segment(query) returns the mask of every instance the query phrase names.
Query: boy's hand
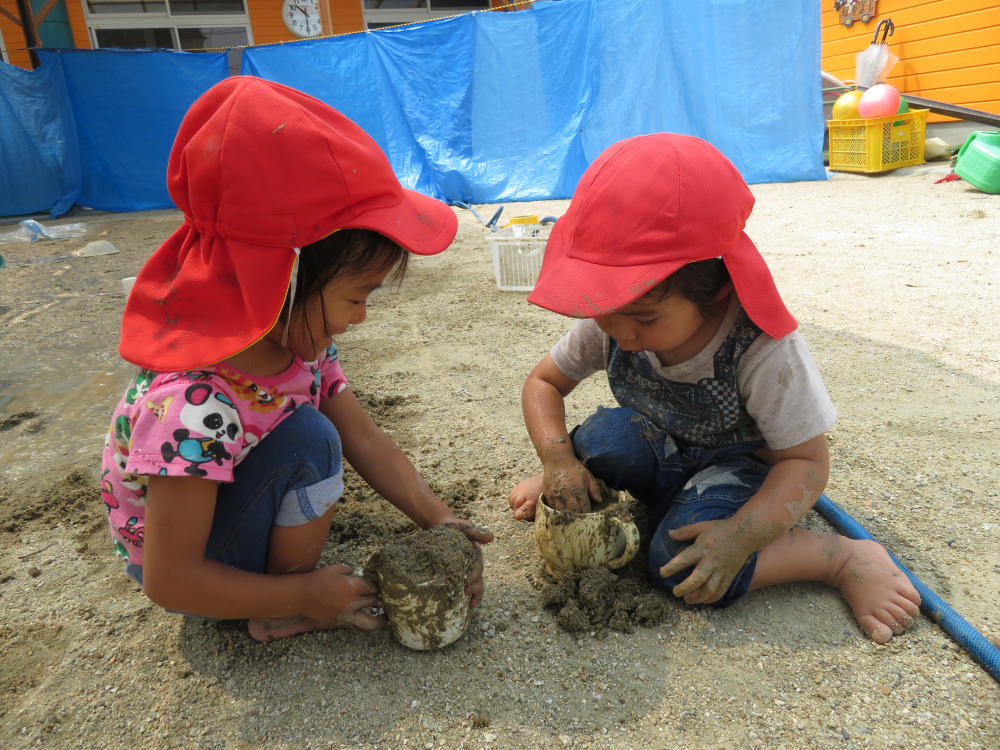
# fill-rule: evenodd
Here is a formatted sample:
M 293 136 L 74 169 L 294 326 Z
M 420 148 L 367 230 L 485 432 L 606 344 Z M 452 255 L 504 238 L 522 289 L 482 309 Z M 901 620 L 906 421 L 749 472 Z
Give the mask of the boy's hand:
M 673 588 L 673 595 L 684 598 L 687 604 L 712 603 L 724 596 L 735 577 L 753 551 L 738 536 L 728 520 L 700 522 L 669 531 L 672 539 L 679 540 L 695 539 L 694 543 L 660 569 L 660 575 L 666 578 L 695 564 L 695 570 L 684 581 Z
M 312 595 L 310 605 L 303 614 L 312 619 L 339 627 L 368 631 L 379 630 L 385 627 L 387 622 L 385 615 L 374 616 L 364 611 L 370 608 L 381 607 L 382 602 L 377 585 L 373 582 L 357 576 L 349 575 L 351 569 L 343 565 L 333 565 L 317 569 L 307 574 L 312 578 Z
M 475 552 L 475 563 L 465 582 L 465 594 L 472 596 L 470 608 L 474 609 L 481 602 L 483 595 L 483 582 L 482 577 L 484 569 L 483 554 L 480 545 L 492 542 L 495 535 L 488 529 L 476 526 L 468 521 L 452 516 L 444 519 L 435 525 L 439 525 L 454 529 L 462 533 L 472 542 Z
M 543 493 L 549 506 L 556 510 L 578 513 L 590 513 L 591 502 L 598 503 L 602 500 L 598 483 L 591 473 L 570 452 L 548 459 L 544 464 Z

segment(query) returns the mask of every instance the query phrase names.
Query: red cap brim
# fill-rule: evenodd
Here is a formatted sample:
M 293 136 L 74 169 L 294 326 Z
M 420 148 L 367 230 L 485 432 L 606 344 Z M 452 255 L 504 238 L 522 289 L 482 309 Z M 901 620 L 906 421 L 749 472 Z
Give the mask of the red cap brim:
M 546 250 L 546 257 L 534 290 L 527 296 L 529 302 L 562 315 L 578 318 L 594 318 L 610 314 L 629 305 L 691 260 L 667 261 L 652 264 L 629 266 L 613 266 L 596 264 L 567 256 L 557 235 L 555 244 L 550 237 Z M 749 237 L 741 232 L 733 247 L 722 256 L 742 305 L 752 320 L 766 333 L 774 338 L 780 338 L 796 330 L 797 324 L 782 302 L 766 263 Z
M 404 200 L 396 206 L 377 208 L 359 212 L 355 218 L 343 222 L 342 228 L 362 228 L 378 232 L 388 237 L 410 252 L 419 255 L 433 255 L 441 252 L 453 242 L 457 232 L 457 218 L 453 209 L 440 201 L 411 190 L 403 189 Z

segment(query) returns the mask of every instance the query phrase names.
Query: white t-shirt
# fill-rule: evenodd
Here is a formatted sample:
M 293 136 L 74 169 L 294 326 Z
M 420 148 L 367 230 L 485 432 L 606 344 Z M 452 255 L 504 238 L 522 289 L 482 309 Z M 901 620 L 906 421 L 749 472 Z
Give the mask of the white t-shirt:
M 760 334 L 743 355 L 736 370 L 737 389 L 740 400 L 757 425 L 771 450 L 781 450 L 798 445 L 822 434 L 834 424 L 837 413 L 823 383 L 816 364 L 802 336 L 796 331 L 776 341 L 765 333 Z M 610 351 L 610 337 L 599 329 L 594 319 L 578 320 L 551 350 L 550 354 L 557 368 L 568 378 L 579 381 L 607 368 Z M 664 368 L 654 352 L 644 352 L 657 375 L 669 381 L 697 384 L 700 380 L 715 377 L 713 357 L 726 338 L 742 306 L 734 295 L 717 333 L 703 350 L 690 359 Z

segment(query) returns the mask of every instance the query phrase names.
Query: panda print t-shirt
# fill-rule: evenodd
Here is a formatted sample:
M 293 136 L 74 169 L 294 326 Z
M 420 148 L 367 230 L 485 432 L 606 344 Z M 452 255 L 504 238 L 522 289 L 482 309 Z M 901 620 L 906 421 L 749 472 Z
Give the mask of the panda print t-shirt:
M 148 475 L 192 476 L 223 482 L 232 482 L 234 467 L 288 415 L 306 403 L 318 408 L 320 402 L 342 391 L 347 385 L 334 344 L 319 361 L 305 362 L 297 357 L 286 371 L 270 377 L 251 377 L 222 363 L 194 371 L 162 373 L 144 370 L 138 373 L 116 408 L 105 443 L 102 462 L 101 488 L 116 553 L 126 561 L 141 566 L 144 531 L 144 509 Z

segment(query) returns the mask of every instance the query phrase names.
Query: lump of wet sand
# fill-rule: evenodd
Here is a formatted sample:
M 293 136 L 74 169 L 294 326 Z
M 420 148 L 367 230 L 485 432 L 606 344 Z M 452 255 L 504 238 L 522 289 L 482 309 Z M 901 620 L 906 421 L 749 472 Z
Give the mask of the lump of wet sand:
M 391 631 L 400 643 L 414 650 L 433 650 L 452 643 L 463 635 L 471 619 L 470 598 L 464 593 L 465 580 L 471 571 L 475 560 L 475 552 L 472 544 L 462 533 L 450 528 L 437 527 L 390 541 L 373 554 L 365 568 L 364 574 L 379 585 Z
M 670 606 L 663 595 L 651 592 L 634 579 L 619 576 L 601 566 L 572 574 L 562 579 L 551 582 L 542 592 L 542 601 L 545 606 L 558 611 L 557 623 L 564 631 L 573 633 L 591 630 L 600 632 L 609 630 L 626 633 L 633 632 L 637 624 L 646 627 L 653 627 L 664 622 L 671 612 Z

